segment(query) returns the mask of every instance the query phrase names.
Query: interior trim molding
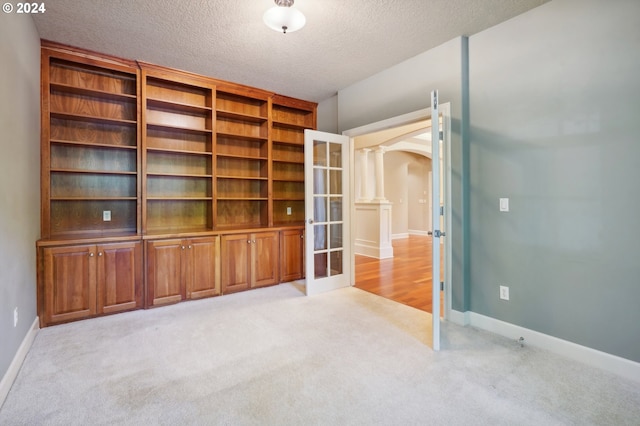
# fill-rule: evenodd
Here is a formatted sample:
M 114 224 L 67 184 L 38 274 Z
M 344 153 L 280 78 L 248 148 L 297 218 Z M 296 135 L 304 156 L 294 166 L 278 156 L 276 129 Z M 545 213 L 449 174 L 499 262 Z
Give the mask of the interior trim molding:
M 451 309 L 448 317 L 447 320 L 453 323 L 461 326 L 465 326 L 469 325 L 470 322 L 469 311 L 463 312 Z
M 405 233 L 392 234 L 391 238 L 392 240 L 397 239 L 404 239 L 409 238 L 409 232 Z
M 481 329 L 515 340 L 523 336 L 525 344 L 544 349 L 579 362 L 605 370 L 640 383 L 640 363 L 565 340 L 506 322 L 470 311 L 464 312 L 452 311 L 451 320 L 457 324 L 468 325 Z M 463 322 L 465 318 L 469 319 L 468 323 Z
M 14 357 L 7 371 L 0 382 L 0 408 L 1 408 L 13 384 L 27 355 L 39 330 L 39 318 L 36 316 L 29 330 L 25 336 Z
M 408 232 L 409 235 L 415 235 L 424 236 L 428 236 L 430 231 L 422 230 L 415 230 L 409 229 Z

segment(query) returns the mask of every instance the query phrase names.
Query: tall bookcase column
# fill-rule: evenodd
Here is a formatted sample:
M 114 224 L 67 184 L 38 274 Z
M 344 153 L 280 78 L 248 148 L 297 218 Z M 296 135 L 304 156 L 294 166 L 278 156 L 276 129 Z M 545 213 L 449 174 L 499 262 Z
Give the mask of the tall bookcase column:
M 215 140 L 216 174 L 216 228 L 220 230 L 265 227 L 271 224 L 269 204 L 271 193 L 270 183 L 269 100 L 271 93 L 232 85 L 217 85 L 216 90 L 216 125 Z
M 304 173 L 304 129 L 316 129 L 316 110 L 317 104 L 274 94 L 272 99 L 271 114 L 272 176 L 272 206 L 273 226 L 302 225 L 305 219 L 304 202 L 305 196 Z
M 42 93 L 41 162 L 41 235 L 43 239 L 60 239 L 140 235 L 141 226 L 139 208 L 141 185 L 138 177 L 140 160 L 138 151 L 139 129 L 138 79 L 140 73 L 134 63 L 103 59 L 58 48 L 43 47 L 41 61 Z
M 211 231 L 214 227 L 214 175 L 215 171 L 213 138 L 215 122 L 213 115 L 215 107 L 215 85 L 210 81 L 153 65 L 141 63 L 142 75 L 142 155 L 143 185 L 142 216 L 144 234 L 149 235 Z

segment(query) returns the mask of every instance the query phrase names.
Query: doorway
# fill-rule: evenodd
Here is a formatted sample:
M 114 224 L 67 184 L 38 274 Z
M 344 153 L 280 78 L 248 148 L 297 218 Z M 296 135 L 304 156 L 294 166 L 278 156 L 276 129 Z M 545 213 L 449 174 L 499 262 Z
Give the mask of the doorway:
M 418 156 L 430 157 L 431 138 L 424 136 L 430 134 L 431 122 L 431 109 L 424 109 L 343 132 L 350 140 L 352 166 L 351 183 L 351 216 L 356 219 L 352 221 L 351 257 L 352 285 L 407 305 L 431 312 L 432 294 L 432 281 L 439 285 L 442 280 L 445 289 L 441 293 L 441 312 L 446 320 L 451 310 L 450 295 L 451 258 L 450 245 L 441 237 L 441 278 L 433 280 L 431 274 L 431 237 L 427 235 L 427 229 L 416 226 L 408 232 L 389 231 L 393 256 L 384 256 L 390 252 L 383 248 L 377 252 L 384 255 L 374 257 L 356 255 L 357 225 L 356 205 L 368 198 L 380 203 L 387 201 L 385 197 L 381 200 L 379 188 L 368 188 L 369 193 L 363 195 L 362 176 L 358 176 L 356 171 L 357 151 L 363 149 L 379 150 L 380 146 L 387 152 L 403 152 Z M 441 205 L 450 206 L 450 107 L 448 103 L 440 105 L 439 112 L 441 148 Z M 421 209 L 429 212 L 420 220 L 431 225 L 430 214 L 439 212 L 440 206 L 431 206 L 429 193 L 417 198 L 415 190 L 411 201 L 422 204 Z M 409 208 L 408 195 L 398 202 L 398 194 L 394 191 L 391 216 L 395 208 L 415 210 L 417 205 Z M 449 231 L 450 213 L 445 207 L 442 230 Z M 367 179 L 379 186 L 381 181 L 378 176 Z M 424 185 L 431 185 L 430 179 L 425 179 Z M 370 167 L 366 173 L 375 174 Z

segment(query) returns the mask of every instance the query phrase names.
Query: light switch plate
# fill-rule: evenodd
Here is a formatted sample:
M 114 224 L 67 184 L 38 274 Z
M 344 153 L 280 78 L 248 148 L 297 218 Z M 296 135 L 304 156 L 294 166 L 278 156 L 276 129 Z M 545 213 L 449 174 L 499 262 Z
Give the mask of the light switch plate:
M 112 211 L 107 210 L 103 211 L 103 221 L 108 222 L 106 221 L 111 221 L 111 212 Z
M 500 198 L 499 201 L 499 211 L 502 212 L 509 212 L 509 198 Z

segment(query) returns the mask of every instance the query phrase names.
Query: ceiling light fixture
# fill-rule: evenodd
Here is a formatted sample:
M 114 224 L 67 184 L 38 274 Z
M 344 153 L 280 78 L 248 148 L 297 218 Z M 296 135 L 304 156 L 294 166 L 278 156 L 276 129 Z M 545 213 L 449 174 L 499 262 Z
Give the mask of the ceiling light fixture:
M 281 31 L 284 33 L 297 31 L 305 25 L 306 19 L 304 15 L 297 9 L 293 7 L 294 0 L 274 0 L 276 6 L 271 8 L 264 13 L 263 20 L 268 27 L 276 31 Z

